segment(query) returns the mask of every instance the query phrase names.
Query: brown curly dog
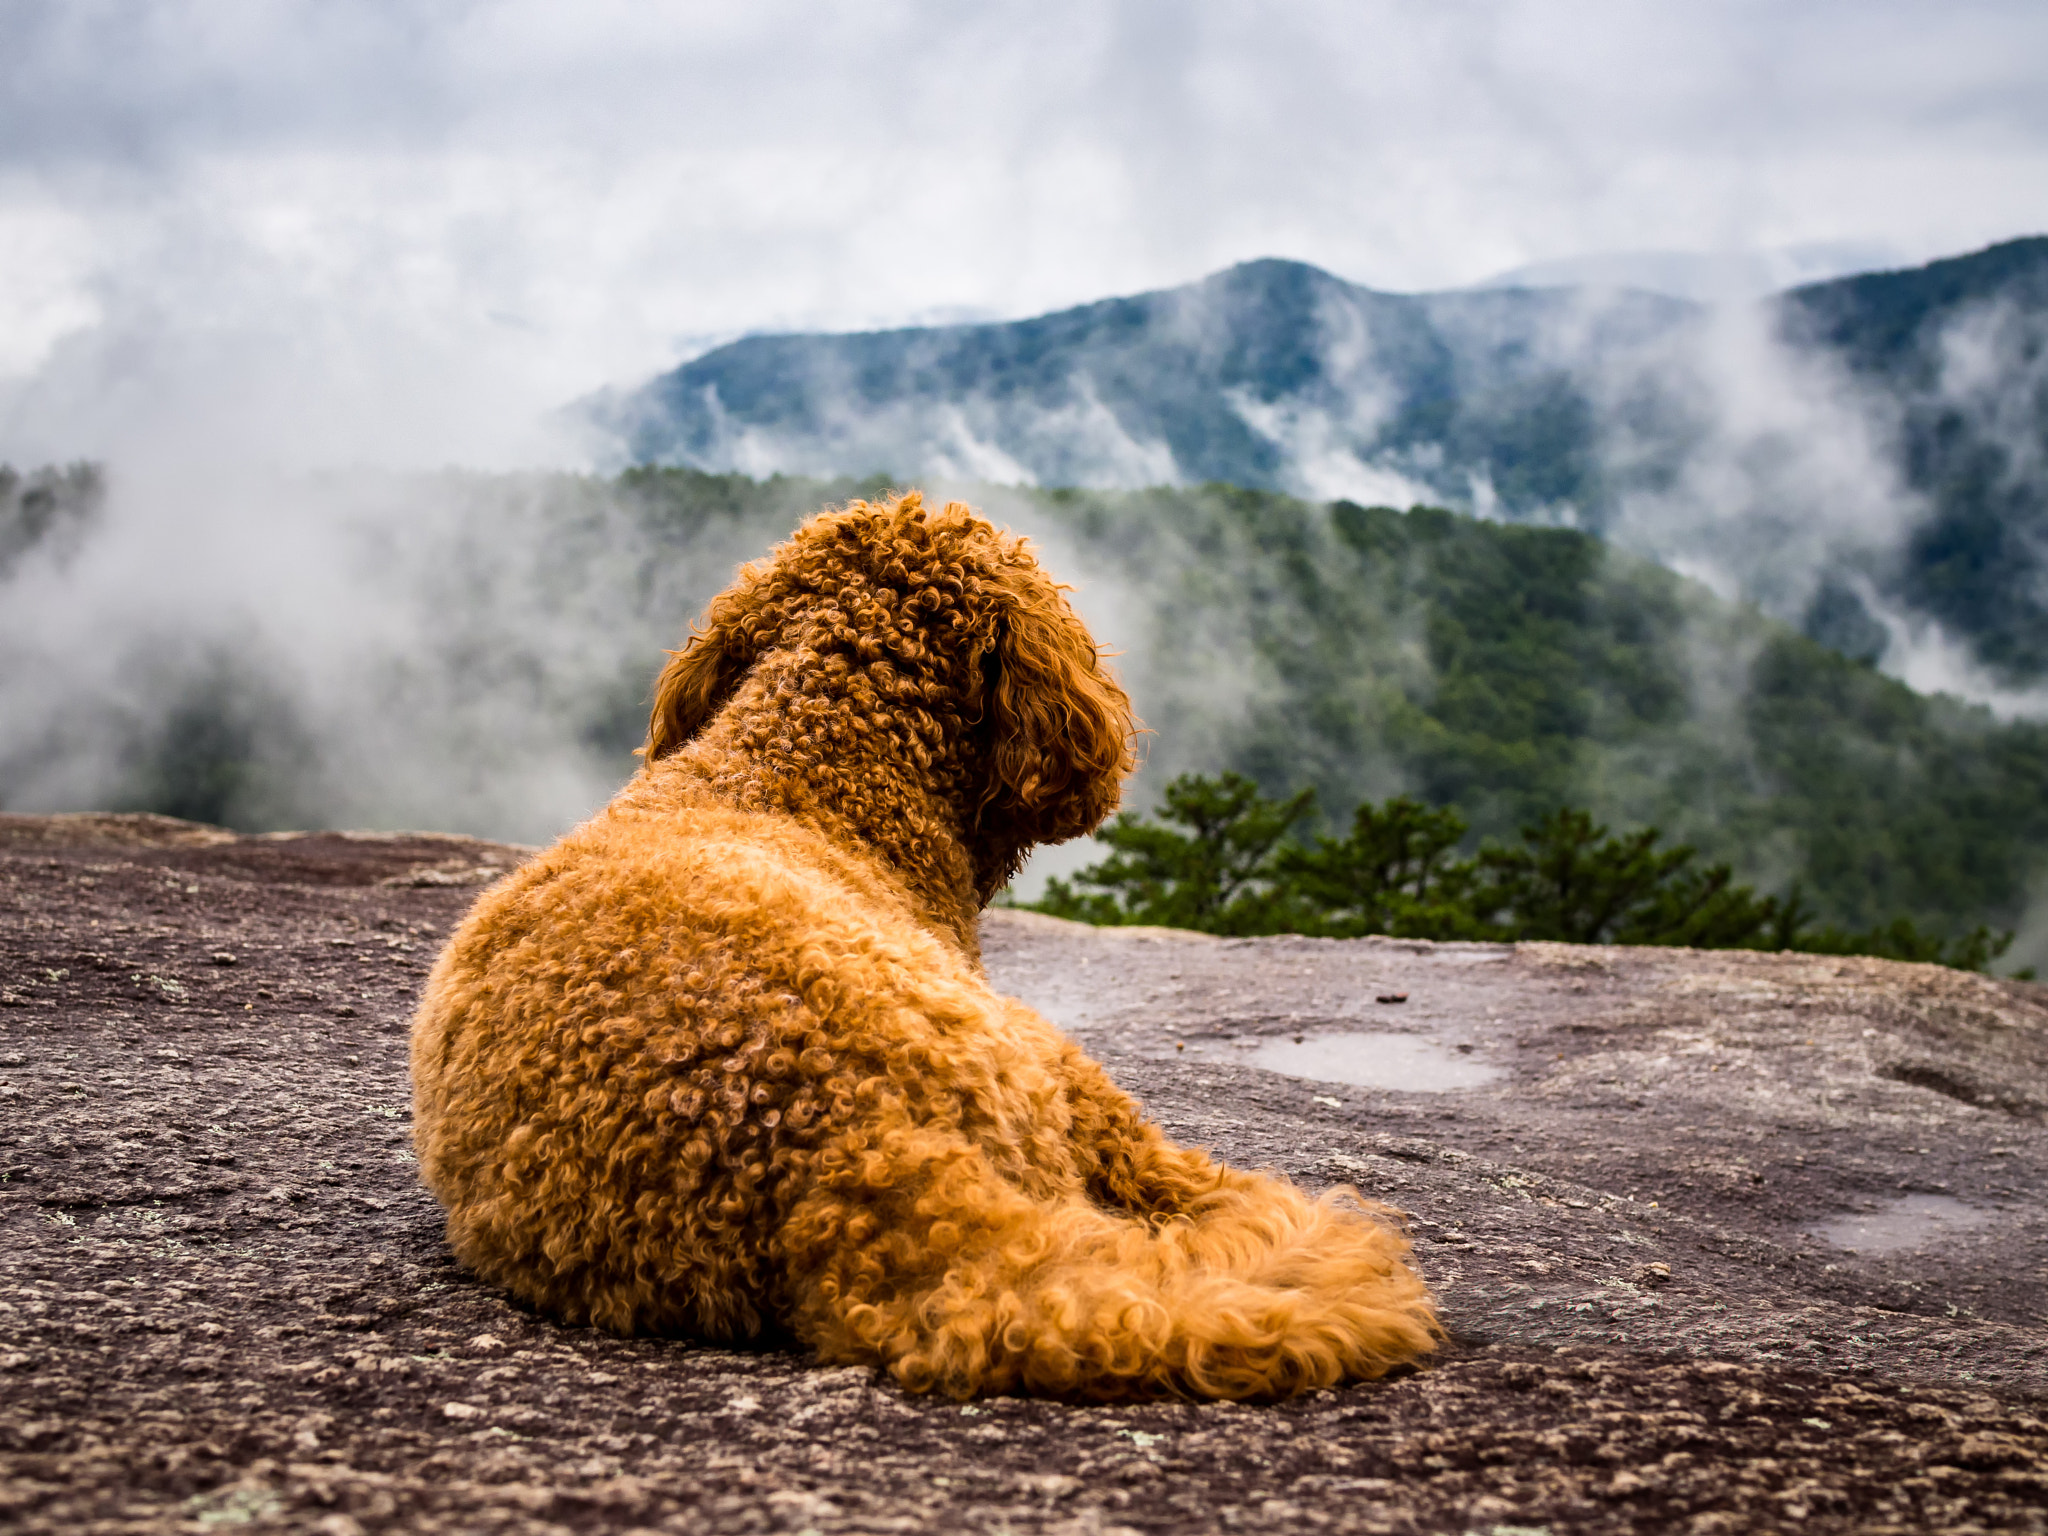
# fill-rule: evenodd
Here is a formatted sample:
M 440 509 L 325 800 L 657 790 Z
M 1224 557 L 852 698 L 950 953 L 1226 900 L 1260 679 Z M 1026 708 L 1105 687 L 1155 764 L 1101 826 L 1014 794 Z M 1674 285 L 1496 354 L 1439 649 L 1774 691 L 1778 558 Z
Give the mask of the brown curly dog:
M 905 1388 L 957 1395 L 1020 1390 L 1103 1399 L 1164 1391 L 1233 1398 L 1278 1396 L 1380 1373 L 1430 1350 L 1438 1334 L 1429 1298 L 1396 1228 L 1347 1190 L 1312 1199 L 1281 1179 L 1237 1171 L 1168 1141 L 1089 1057 L 1028 1007 L 992 992 L 979 965 L 976 916 L 1036 843 L 1084 834 L 1112 811 L 1132 762 L 1130 705 L 1080 622 L 1026 547 L 957 504 L 930 512 L 915 494 L 820 514 L 724 592 L 659 679 L 643 769 L 601 813 L 482 897 L 438 961 L 418 1015 L 411 1053 L 422 1177 L 445 1205 L 453 1250 L 474 1271 L 564 1321 L 727 1341 L 791 1332 L 826 1361 L 885 1365 Z

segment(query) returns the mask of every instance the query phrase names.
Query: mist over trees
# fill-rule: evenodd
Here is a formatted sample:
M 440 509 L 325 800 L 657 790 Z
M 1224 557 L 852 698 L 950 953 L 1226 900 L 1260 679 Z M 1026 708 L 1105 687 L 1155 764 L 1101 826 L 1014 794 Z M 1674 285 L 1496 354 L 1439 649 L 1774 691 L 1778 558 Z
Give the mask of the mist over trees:
M 33 552 L 43 559 L 61 562 L 75 553 L 103 510 L 106 489 L 103 472 L 96 464 L 80 463 L 61 468 L 47 467 L 23 475 L 7 464 L 0 464 L 0 583 L 12 576 L 20 563 Z
M 1858 381 L 1893 404 L 1896 448 L 1903 478 L 1927 508 L 1891 568 L 1878 573 L 1912 608 L 1971 638 L 1985 663 L 2010 680 L 2034 680 L 2048 670 L 2048 368 L 2048 237 L 2008 242 L 1974 255 L 1904 271 L 1867 274 L 1795 290 L 1783 300 L 1783 326 L 1796 343 L 1827 349 Z
M 1237 773 L 1271 800 L 1313 790 L 1301 837 L 1357 835 L 1329 818 L 1402 795 L 1424 815 L 1458 814 L 1464 853 L 1572 806 L 1613 828 L 1654 828 L 1763 893 L 1800 889 L 1812 923 L 1860 933 L 1903 917 L 1940 940 L 2021 926 L 2048 846 L 2048 728 L 1921 694 L 1669 571 L 1577 532 L 1211 486 L 1118 493 L 956 487 L 995 519 L 1032 535 L 1125 676 L 1152 734 L 1128 803 L 1149 810 L 1177 775 Z M 0 808 L 150 808 L 256 830 L 287 826 L 431 827 L 541 842 L 598 805 L 635 768 L 652 676 L 709 596 L 810 512 L 887 482 L 767 480 L 643 468 L 612 479 L 536 475 L 335 478 L 263 494 L 303 523 L 267 531 L 229 507 L 208 555 L 174 569 L 151 552 L 200 540 L 201 513 L 187 508 L 155 533 L 120 514 L 120 494 L 62 561 L 28 551 L 0 584 Z

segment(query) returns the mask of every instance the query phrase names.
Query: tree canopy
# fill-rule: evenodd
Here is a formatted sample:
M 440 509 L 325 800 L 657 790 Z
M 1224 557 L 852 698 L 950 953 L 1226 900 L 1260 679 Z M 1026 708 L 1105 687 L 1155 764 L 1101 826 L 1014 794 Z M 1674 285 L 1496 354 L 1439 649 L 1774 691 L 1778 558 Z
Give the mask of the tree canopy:
M 1666 846 L 1655 827 L 1615 833 L 1582 809 L 1562 806 L 1522 827 L 1515 843 L 1487 840 L 1463 853 L 1469 825 L 1459 811 L 1403 796 L 1358 805 L 1343 836 L 1292 837 L 1315 807 L 1311 788 L 1270 799 L 1242 774 L 1182 775 L 1169 785 L 1156 817 L 1125 812 L 1096 834 L 1111 855 L 1069 879 L 1053 879 L 1034 910 L 1102 925 L 1153 924 L 1238 936 L 1292 932 L 1337 937 L 1516 940 L 1790 950 L 1879 956 L 1983 970 L 2009 946 L 2012 936 L 1981 927 L 1952 940 L 1930 935 L 1903 916 L 1861 931 L 1817 925 L 1798 885 L 1781 895 L 1760 895 L 1723 863 L 1703 863 L 1691 845 Z

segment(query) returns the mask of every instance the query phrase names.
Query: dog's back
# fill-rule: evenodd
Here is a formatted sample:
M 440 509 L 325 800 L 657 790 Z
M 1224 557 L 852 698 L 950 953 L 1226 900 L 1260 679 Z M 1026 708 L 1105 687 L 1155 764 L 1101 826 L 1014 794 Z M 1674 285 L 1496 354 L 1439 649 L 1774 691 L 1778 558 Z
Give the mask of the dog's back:
M 484 895 L 448 944 L 428 983 L 412 1039 L 416 1137 L 422 1177 L 450 1211 L 449 1239 L 465 1265 L 555 1315 L 620 1331 L 683 1332 L 719 1340 L 751 1336 L 767 1325 L 776 1290 L 771 1238 L 779 1224 L 778 1198 L 799 1184 L 816 1132 L 860 1068 L 844 1037 L 826 1042 L 835 1003 L 877 1007 L 915 976 L 923 1000 L 947 978 L 965 999 L 977 986 L 967 959 L 917 925 L 912 905 L 885 872 L 786 818 L 703 806 L 683 815 L 650 816 L 629 805 L 602 813 Z M 913 1028 L 922 1015 L 898 1013 L 888 1027 Z

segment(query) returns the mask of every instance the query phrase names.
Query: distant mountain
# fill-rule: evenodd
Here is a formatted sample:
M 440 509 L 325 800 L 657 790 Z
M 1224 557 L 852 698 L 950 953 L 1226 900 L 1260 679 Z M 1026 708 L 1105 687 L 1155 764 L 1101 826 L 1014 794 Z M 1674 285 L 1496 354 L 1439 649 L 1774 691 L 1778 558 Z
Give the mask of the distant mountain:
M 1496 290 L 1414 296 L 1376 293 L 1302 263 L 1263 259 L 1181 288 L 1115 299 L 1024 321 L 852 334 L 752 337 L 718 349 L 631 393 L 594 402 L 593 414 L 620 437 L 632 462 L 748 472 L 933 474 L 997 482 L 1118 488 L 1217 481 L 1311 495 L 1448 500 L 1523 516 L 1600 499 L 1587 381 L 1695 319 L 1695 306 L 1647 293 L 1607 295 L 1592 307 L 1570 292 Z
M 840 335 L 760 336 L 725 345 L 638 389 L 587 403 L 628 462 L 763 474 L 863 474 L 1106 489 L 1214 482 L 1364 504 L 1439 504 L 1496 518 L 1582 527 L 1748 598 L 1840 650 L 1928 686 L 2048 708 L 2048 238 L 2026 239 L 1918 268 L 1813 283 L 1762 302 L 1712 307 L 1628 288 L 1505 287 L 1418 295 L 1377 293 L 1296 261 L 1253 261 L 1193 284 L 1019 321 Z

